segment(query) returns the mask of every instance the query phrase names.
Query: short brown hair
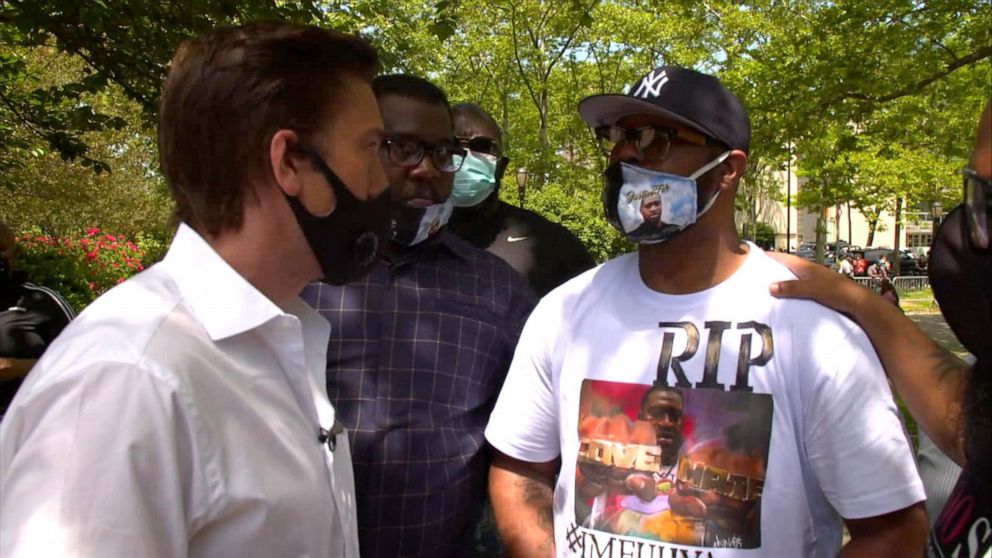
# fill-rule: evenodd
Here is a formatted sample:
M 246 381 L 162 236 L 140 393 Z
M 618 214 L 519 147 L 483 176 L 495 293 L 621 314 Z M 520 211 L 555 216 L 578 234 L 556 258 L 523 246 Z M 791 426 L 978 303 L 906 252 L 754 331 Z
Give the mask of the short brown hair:
M 281 129 L 291 129 L 300 134 L 302 141 L 309 141 L 334 108 L 347 75 L 370 81 L 379 65 L 375 49 L 363 39 L 311 26 L 276 22 L 217 28 L 183 43 L 176 51 L 163 86 L 158 133 L 161 167 L 177 207 L 177 217 L 202 233 L 214 235 L 227 230 L 239 230 L 242 224 L 246 198 L 255 196 L 254 184 L 272 174 L 267 150 L 273 134 Z

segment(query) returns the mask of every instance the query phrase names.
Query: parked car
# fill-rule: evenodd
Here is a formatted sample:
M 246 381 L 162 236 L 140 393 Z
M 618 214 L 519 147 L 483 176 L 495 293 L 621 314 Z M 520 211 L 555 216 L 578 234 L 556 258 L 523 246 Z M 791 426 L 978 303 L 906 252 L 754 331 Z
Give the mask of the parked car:
M 846 251 L 849 245 L 845 240 L 839 240 L 835 242 L 830 242 L 825 244 L 825 249 L 835 254 L 838 250 L 842 252 Z
M 799 257 L 815 263 L 815 243 L 809 242 L 801 244 L 796 253 Z M 835 254 L 830 250 L 825 247 L 824 250 L 823 261 L 823 265 L 830 267 L 835 263 Z
M 909 276 L 924 275 L 926 272 L 920 269 L 915 258 L 912 254 L 904 250 L 900 250 L 898 255 L 899 265 L 899 275 L 904 276 Z M 883 255 L 887 257 L 892 264 L 894 273 L 896 257 L 896 252 L 890 248 L 867 248 L 862 251 L 866 260 L 870 263 L 876 263 Z

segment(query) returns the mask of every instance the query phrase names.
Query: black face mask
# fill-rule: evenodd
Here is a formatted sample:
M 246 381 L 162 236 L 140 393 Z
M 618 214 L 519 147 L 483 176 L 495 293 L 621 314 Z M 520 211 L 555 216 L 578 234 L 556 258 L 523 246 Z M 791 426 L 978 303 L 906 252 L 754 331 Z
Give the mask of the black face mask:
M 5 257 L 0 257 L 0 289 L 4 288 L 12 281 L 13 275 L 9 262 Z M 2 294 L 1 290 L 0 294 Z
M 315 216 L 305 209 L 296 196 L 285 196 L 301 229 L 323 272 L 322 281 L 334 285 L 342 285 L 365 276 L 377 260 L 389 230 L 390 199 L 388 189 L 384 190 L 377 197 L 364 201 L 357 199 L 340 179 L 314 151 L 306 149 L 306 153 L 325 177 L 335 196 L 335 207 L 329 215 L 321 217 Z
M 929 263 L 929 276 L 934 295 L 948 324 L 964 346 L 981 360 L 992 358 L 992 253 L 984 253 L 977 251 L 970 241 L 963 207 L 959 206 L 950 212 L 938 231 L 930 252 Z

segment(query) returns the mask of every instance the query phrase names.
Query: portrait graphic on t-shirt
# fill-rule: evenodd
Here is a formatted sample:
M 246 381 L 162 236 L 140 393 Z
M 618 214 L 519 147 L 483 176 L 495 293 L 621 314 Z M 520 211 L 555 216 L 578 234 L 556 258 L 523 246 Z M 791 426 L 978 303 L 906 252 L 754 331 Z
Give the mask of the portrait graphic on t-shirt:
M 704 389 L 685 389 L 665 386 L 584 380 L 580 396 L 575 510 L 577 525 L 608 534 L 703 547 L 757 548 L 761 546 L 760 510 L 771 431 L 772 399 L 770 394 Z

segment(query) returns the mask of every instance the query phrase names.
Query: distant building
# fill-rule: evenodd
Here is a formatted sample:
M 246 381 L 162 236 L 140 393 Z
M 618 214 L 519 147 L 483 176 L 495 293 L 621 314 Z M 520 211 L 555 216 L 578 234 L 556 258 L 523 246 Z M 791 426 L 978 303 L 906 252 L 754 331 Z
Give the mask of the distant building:
M 795 207 L 796 196 L 806 183 L 806 178 L 796 176 L 794 164 L 790 170 L 777 171 L 772 174 L 780 189 L 782 202 L 772 198 L 761 201 L 757 210 L 757 220 L 771 226 L 775 232 L 775 250 L 786 251 L 787 246 L 795 252 L 801 244 L 816 242 L 817 213 Z M 833 243 L 839 240 L 855 246 L 868 248 L 869 222 L 855 207 L 844 205 L 825 208 L 825 243 Z M 903 226 L 900 231 L 898 242 L 899 247 L 910 251 L 917 255 L 927 253 L 931 244 L 932 218 L 928 207 L 904 207 L 902 211 Z M 895 233 L 895 214 L 885 210 L 879 217 L 871 247 L 894 248 L 896 244 Z M 787 192 L 791 194 L 793 202 L 790 207 L 784 202 Z

